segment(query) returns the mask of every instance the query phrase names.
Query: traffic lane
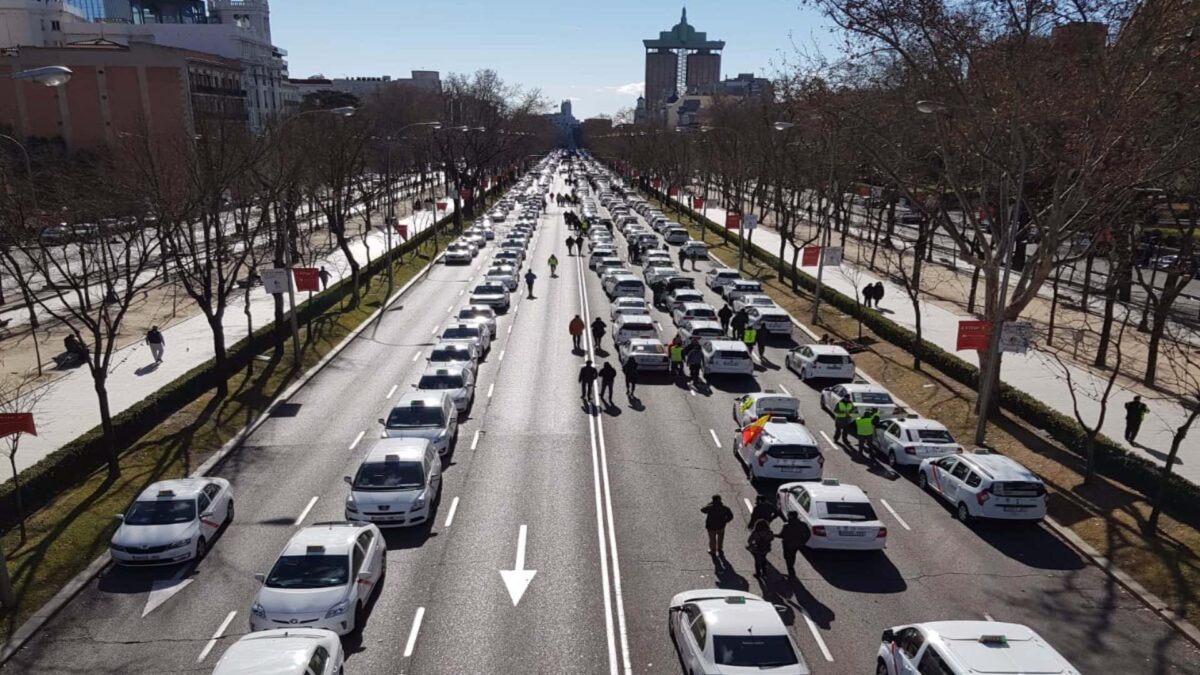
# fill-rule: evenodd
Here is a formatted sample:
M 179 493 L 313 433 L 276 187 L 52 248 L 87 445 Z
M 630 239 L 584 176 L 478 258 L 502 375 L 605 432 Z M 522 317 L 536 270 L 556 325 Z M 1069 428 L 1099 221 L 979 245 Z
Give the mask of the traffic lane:
M 572 352 L 566 325 L 579 310 L 577 284 L 565 273 L 547 283 L 544 275 L 535 286 L 535 300 L 523 300 L 498 382 L 483 422 L 485 431 L 467 478 L 467 483 L 427 605 L 423 627 L 407 672 L 566 672 L 605 670 L 608 662 L 604 602 L 598 562 L 602 554 L 598 538 L 589 419 L 583 411 L 575 376 L 581 362 Z M 519 606 L 514 607 L 498 571 L 514 569 L 519 526 L 527 526 L 526 569 L 538 570 Z M 545 225 L 536 260 L 558 252 L 559 219 Z

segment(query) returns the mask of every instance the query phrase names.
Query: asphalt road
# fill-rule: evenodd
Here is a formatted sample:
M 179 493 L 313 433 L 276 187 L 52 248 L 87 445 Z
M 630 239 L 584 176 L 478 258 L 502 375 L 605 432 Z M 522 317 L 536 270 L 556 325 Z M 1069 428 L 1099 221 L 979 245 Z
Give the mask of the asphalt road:
M 575 314 L 608 319 L 608 303 L 585 258 L 566 255 L 562 209 L 550 207 L 529 250 L 538 279 L 533 298 L 523 298 L 499 322 L 498 337 L 481 369 L 476 398 L 446 472 L 442 500 L 432 527 L 388 533 L 387 574 L 360 637 L 347 640 L 349 673 L 673 673 L 680 668 L 666 630 L 667 601 L 679 591 L 716 586 L 750 589 L 790 608 L 785 616 L 815 674 L 872 673 L 879 634 L 885 627 L 908 622 L 955 618 L 1024 622 L 1045 636 L 1084 673 L 1200 673 L 1200 652 L 1044 528 L 962 525 L 911 480 L 824 442 L 825 475 L 859 485 L 870 495 L 889 530 L 889 548 L 879 555 L 811 553 L 798 563 L 799 583 L 773 572 L 760 582 L 742 545 L 748 504 L 757 495 L 731 451 L 733 394 L 767 388 L 783 389 L 800 398 L 811 429 L 833 436 L 833 424 L 818 407 L 818 392 L 781 367 L 790 341 L 772 344 L 754 378 L 725 378 L 693 390 L 664 378 L 641 383 L 635 400 L 625 399 L 619 377 L 615 406 L 584 405 L 575 378 L 584 357 L 617 361 L 611 339 L 573 354 L 566 325 Z M 154 570 L 109 568 L 6 665 L 0 673 L 208 673 L 226 647 L 247 631 L 248 610 L 257 586 L 252 574 L 267 570 L 297 526 L 341 518 L 346 488 L 340 478 L 353 470 L 391 399 L 417 379 L 430 344 L 493 253 L 491 247 L 470 267 L 437 267 L 292 399 L 215 472 L 233 481 L 238 517 L 199 565 Z M 708 554 L 700 506 L 719 493 L 738 515 L 726 538 L 729 566 L 715 567 Z M 515 608 L 498 572 L 513 569 L 521 526 L 528 532 L 525 566 L 537 574 Z M 544 262 L 553 251 L 560 259 L 559 278 L 551 279 Z M 669 316 L 655 312 L 665 341 L 674 334 Z M 777 570 L 783 567 L 778 549 L 771 556 Z

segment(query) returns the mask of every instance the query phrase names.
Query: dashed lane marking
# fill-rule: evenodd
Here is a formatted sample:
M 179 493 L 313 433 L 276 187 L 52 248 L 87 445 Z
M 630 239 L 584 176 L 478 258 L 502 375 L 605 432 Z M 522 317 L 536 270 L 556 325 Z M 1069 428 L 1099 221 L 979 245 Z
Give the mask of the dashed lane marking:
M 390 399 L 395 393 L 398 388 L 398 384 L 394 384 L 391 388 L 388 393 L 385 397 L 385 399 Z
M 804 619 L 825 659 L 829 662 L 833 662 L 834 660 L 820 633 L 819 629 L 807 612 L 802 607 L 799 610 Z
M 779 387 L 781 391 L 783 391 L 784 394 L 788 396 L 792 396 L 789 390 L 782 384 L 780 384 Z
M 203 662 L 226 630 L 236 615 L 237 611 L 231 611 L 220 625 L 212 637 L 207 643 L 197 659 L 197 663 Z
M 825 431 L 821 430 L 820 434 L 827 443 L 831 449 L 836 450 L 838 445 L 827 435 Z
M 411 657 L 414 650 L 418 635 L 425 611 L 425 607 L 418 607 L 413 622 L 403 654 L 405 658 Z
M 489 385 L 487 396 L 489 399 L 493 397 L 495 383 L 493 383 Z
M 721 442 L 717 434 L 714 430 L 710 428 L 709 430 L 714 443 L 716 447 L 721 448 L 722 446 Z
M 448 528 L 452 525 L 459 502 L 459 497 L 454 497 L 450 506 L 449 511 L 444 523 L 444 527 Z
M 412 362 L 416 362 L 421 355 L 421 351 L 420 353 L 419 351 L 413 355 Z
M 318 500 L 319 496 L 314 496 L 308 503 L 296 520 L 295 519 L 294 525 L 299 526 L 306 518 Z
M 360 431 L 350 445 L 348 450 L 354 450 L 365 434 L 365 429 L 364 431 Z
M 744 505 L 745 505 L 748 511 L 752 512 L 753 508 L 752 504 L 748 498 L 743 498 Z
M 905 530 L 912 530 L 904 520 L 893 508 L 886 500 L 880 498 L 880 502 Z
M 480 437 L 480 430 L 476 430 L 473 437 L 470 448 L 473 452 L 477 447 Z

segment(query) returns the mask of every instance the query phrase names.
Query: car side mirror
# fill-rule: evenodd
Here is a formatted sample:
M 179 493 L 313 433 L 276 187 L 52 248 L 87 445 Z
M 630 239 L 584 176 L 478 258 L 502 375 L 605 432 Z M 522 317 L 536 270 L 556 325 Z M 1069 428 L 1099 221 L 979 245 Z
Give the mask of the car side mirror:
M 346 474 L 343 478 L 344 482 L 348 484 L 348 485 L 352 485 L 353 481 L 351 476 L 347 475 Z
M 881 637 L 881 641 L 884 643 L 893 643 L 895 639 L 894 631 L 891 628 L 884 630 Z
M 266 575 L 261 573 L 254 574 L 254 578 L 257 582 L 261 583 L 265 583 Z
M 775 611 L 780 614 L 786 614 L 790 612 L 790 608 L 785 605 L 781 604 L 774 604 Z
M 114 519 L 119 522 L 123 522 L 124 520 L 124 515 L 122 514 L 114 514 Z
M 361 581 L 370 581 L 371 575 L 369 572 L 361 571 L 357 575 L 357 579 Z
M 213 511 L 208 511 L 201 513 L 199 517 L 201 519 L 210 519 L 213 517 L 214 513 Z
M 386 425 L 384 418 L 378 418 L 377 420 L 379 424 L 384 425 Z

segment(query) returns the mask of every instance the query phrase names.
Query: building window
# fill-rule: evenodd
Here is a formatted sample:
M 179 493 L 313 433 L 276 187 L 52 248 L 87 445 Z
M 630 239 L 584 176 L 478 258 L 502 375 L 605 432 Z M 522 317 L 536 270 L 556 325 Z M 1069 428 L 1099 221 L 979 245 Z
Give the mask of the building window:
M 61 26 L 60 22 L 56 20 L 51 20 L 51 31 L 61 31 Z

